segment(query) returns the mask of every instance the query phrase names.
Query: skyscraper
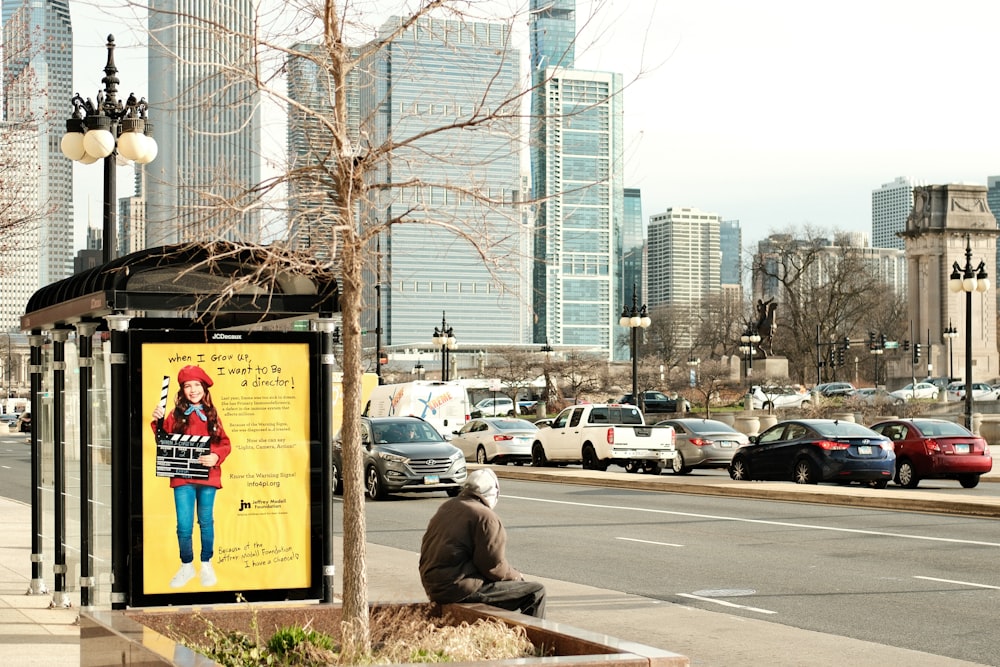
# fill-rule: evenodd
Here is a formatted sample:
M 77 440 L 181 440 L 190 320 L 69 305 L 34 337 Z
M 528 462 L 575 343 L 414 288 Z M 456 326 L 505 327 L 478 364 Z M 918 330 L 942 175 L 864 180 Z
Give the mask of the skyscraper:
M 572 69 L 575 34 L 575 3 L 570 0 L 551 2 L 532 0 L 531 39 L 532 85 L 531 141 L 532 195 L 537 203 L 533 282 L 535 323 L 534 342 L 586 346 L 601 350 L 611 360 L 614 356 L 614 341 L 619 315 L 617 297 L 623 288 L 619 265 L 624 206 L 621 74 Z
M 622 232 L 620 236 L 621 240 L 614 253 L 620 258 L 618 272 L 621 277 L 616 295 L 616 299 L 613 312 L 621 312 L 624 305 L 631 305 L 632 285 L 636 286 L 638 294 L 646 295 L 644 263 L 645 253 L 645 233 L 642 213 L 641 192 L 639 188 L 625 188 Z M 629 358 L 629 348 L 620 337 L 615 350 L 615 359 L 622 360 Z
M 6 303 L 0 312 L 0 328 L 8 329 L 20 323 L 15 317 L 23 313 L 28 298 L 38 288 L 71 275 L 73 266 L 72 163 L 62 155 L 59 139 L 65 131 L 65 122 L 72 110 L 72 30 L 67 0 L 3 0 L 3 99 L 4 145 L 2 150 L 6 197 L 13 199 L 30 220 L 16 233 L 21 249 L 31 254 L 32 262 L 18 264 L 15 271 L 0 272 L 0 290 Z M 19 258 L 11 256 L 8 260 L 16 263 Z
M 720 284 L 727 287 L 742 287 L 742 232 L 739 220 L 724 221 L 720 222 L 720 250 L 721 254 L 720 275 Z
M 668 305 L 694 305 L 699 303 L 705 294 L 719 291 L 721 258 L 720 241 L 720 216 L 693 208 L 670 208 L 664 213 L 651 216 L 648 234 L 647 280 L 648 286 L 647 304 L 651 306 Z
M 212 0 L 152 0 L 149 9 L 149 86 L 150 118 L 155 124 L 155 136 L 159 149 L 157 158 L 146 167 L 147 209 L 146 243 L 148 247 L 181 242 L 226 239 L 244 241 L 259 241 L 260 217 L 248 191 L 260 183 L 261 146 L 258 94 L 249 74 L 254 71 L 254 45 L 251 38 L 254 28 L 253 2 L 242 0 L 221 4 Z
M 904 240 L 896 234 L 905 230 L 907 219 L 911 211 L 913 203 L 913 184 L 909 178 L 898 177 L 890 183 L 883 184 L 879 189 L 872 191 L 872 232 L 873 246 L 879 248 L 904 248 Z
M 400 35 L 388 39 L 403 21 L 395 17 L 382 26 L 359 70 L 360 137 L 377 147 L 392 139 L 397 146 L 374 178 L 382 187 L 371 191 L 372 199 L 364 203 L 361 224 L 398 219 L 380 239 L 381 263 L 368 285 L 381 285 L 381 294 L 365 294 L 365 302 L 372 305 L 381 296 L 380 316 L 386 345 L 428 344 L 444 312 L 460 346 L 478 343 L 517 344 L 525 342 L 520 251 L 524 226 L 516 204 L 521 199 L 519 110 L 509 104 L 519 93 L 519 52 L 510 48 L 508 25 L 423 18 Z M 474 118 L 481 120 L 456 131 L 442 129 Z M 373 331 L 375 322 L 370 319 L 364 325 Z M 372 318 L 376 308 L 369 307 L 366 316 Z

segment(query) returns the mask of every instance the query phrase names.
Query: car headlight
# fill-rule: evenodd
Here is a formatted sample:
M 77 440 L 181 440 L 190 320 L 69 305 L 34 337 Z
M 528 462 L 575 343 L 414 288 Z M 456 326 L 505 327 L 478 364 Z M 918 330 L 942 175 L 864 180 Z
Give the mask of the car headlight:
M 380 451 L 376 451 L 375 455 L 381 458 L 386 461 L 399 463 L 404 464 L 409 463 L 409 458 L 404 456 L 399 455 Z

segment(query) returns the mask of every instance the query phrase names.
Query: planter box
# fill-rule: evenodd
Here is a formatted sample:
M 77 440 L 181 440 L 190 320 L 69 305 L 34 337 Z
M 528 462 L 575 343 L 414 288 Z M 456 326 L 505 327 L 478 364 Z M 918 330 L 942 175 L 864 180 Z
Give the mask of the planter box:
M 293 625 L 304 626 L 335 636 L 339 635 L 341 608 L 339 604 L 239 605 L 197 608 L 159 608 L 154 610 L 80 611 L 80 667 L 161 667 L 170 665 L 178 667 L 214 667 L 218 664 L 156 631 L 169 627 L 181 632 L 189 628 L 197 634 L 205 625 L 196 615 L 208 618 L 220 629 L 247 631 L 255 615 L 262 637 L 270 637 L 277 629 Z M 483 662 L 466 664 L 501 665 L 528 667 L 535 665 L 626 667 L 687 667 L 690 663 L 685 656 L 543 620 L 478 604 L 451 604 L 438 607 L 429 603 L 414 603 L 410 605 L 376 605 L 381 608 L 418 605 L 439 617 L 446 616 L 456 622 L 472 623 L 481 618 L 499 619 L 510 625 L 523 627 L 534 646 L 544 648 L 546 657 Z

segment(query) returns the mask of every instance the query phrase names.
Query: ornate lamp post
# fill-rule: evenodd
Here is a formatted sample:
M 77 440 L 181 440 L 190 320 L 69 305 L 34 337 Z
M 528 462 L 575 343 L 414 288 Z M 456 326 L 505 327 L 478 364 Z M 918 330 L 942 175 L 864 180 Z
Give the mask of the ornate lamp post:
M 639 328 L 648 328 L 651 324 L 651 319 L 648 315 L 646 304 L 638 306 L 636 284 L 633 283 L 632 305 L 624 307 L 619 322 L 620 326 L 631 328 L 630 348 L 632 371 L 632 396 L 636 405 L 642 411 L 644 406 L 638 391 L 638 367 L 637 336 Z
M 747 384 L 747 393 L 745 401 L 745 409 L 749 410 L 753 408 L 751 383 L 752 371 L 752 363 L 756 348 L 755 346 L 760 342 L 761 338 L 753 324 L 749 324 L 740 337 L 740 342 L 739 351 L 744 355 L 745 367 L 745 372 Z
M 953 270 L 950 276 L 949 286 L 952 292 L 965 292 L 966 305 L 965 312 L 965 357 L 965 425 L 971 432 L 973 428 L 972 361 L 972 292 L 986 292 L 989 288 L 989 280 L 984 261 L 980 261 L 977 267 L 973 268 L 970 234 L 966 234 L 965 264 L 964 268 L 959 265 L 957 261 L 953 263 Z
M 954 377 L 953 352 L 953 343 L 958 334 L 957 330 L 953 325 L 951 319 L 949 319 L 949 325 L 942 333 L 943 337 L 948 341 L 949 357 L 949 384 Z
M 440 329 L 436 327 L 433 334 L 432 343 L 437 346 L 440 346 L 442 351 L 442 381 L 447 381 L 449 378 L 449 366 L 448 362 L 449 350 L 454 349 L 457 345 L 456 339 L 453 333 L 453 329 L 446 324 L 445 313 L 443 310 L 442 317 L 442 323 Z
M 109 34 L 107 44 L 108 56 L 102 80 L 105 89 L 98 92 L 96 105 L 88 97 L 85 101 L 78 93 L 71 100 L 75 111 L 66 122 L 67 130 L 61 141 L 62 152 L 68 158 L 88 165 L 104 158 L 103 262 L 107 263 L 116 256 L 116 163 L 118 156 L 140 164 L 147 164 L 155 158 L 158 150 L 156 142 L 151 136 L 153 127 L 147 118 L 148 105 L 145 98 L 137 99 L 132 93 L 123 104 L 117 97 L 118 70 L 114 62 L 114 36 Z

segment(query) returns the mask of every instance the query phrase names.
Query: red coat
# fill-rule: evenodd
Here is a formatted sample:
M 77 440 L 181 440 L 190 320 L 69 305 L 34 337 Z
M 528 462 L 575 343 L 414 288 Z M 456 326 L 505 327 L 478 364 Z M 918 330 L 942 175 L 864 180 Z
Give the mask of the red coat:
M 217 419 L 218 434 L 210 442 L 210 452 L 219 455 L 218 463 L 209 470 L 209 476 L 207 480 L 179 478 L 175 477 L 170 479 L 171 488 L 187 484 L 202 484 L 222 488 L 221 479 L 221 466 L 231 451 L 231 442 L 222 425 L 222 421 Z M 191 415 L 185 434 L 190 435 L 211 435 L 208 430 L 208 423 L 200 419 L 195 415 Z M 175 424 L 174 412 L 170 411 L 165 416 L 163 422 L 163 429 L 169 433 L 173 433 Z M 157 433 L 157 423 L 154 419 L 151 424 L 153 431 Z

